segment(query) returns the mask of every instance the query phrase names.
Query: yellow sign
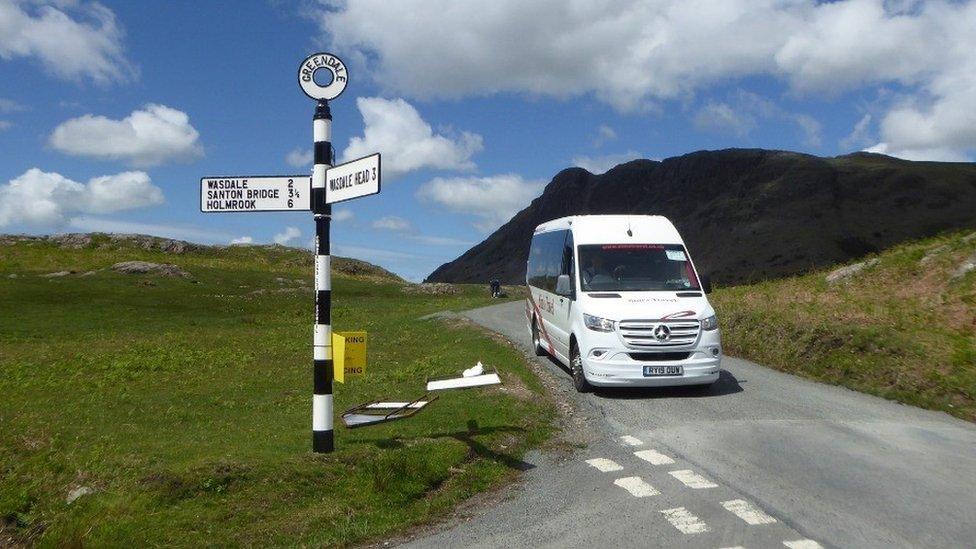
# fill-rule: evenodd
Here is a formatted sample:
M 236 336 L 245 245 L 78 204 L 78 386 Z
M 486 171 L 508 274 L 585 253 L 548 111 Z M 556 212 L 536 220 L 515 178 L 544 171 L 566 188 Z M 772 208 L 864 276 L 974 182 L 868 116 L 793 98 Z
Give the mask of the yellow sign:
M 367 331 L 333 333 L 332 340 L 333 349 L 334 380 L 344 383 L 345 375 L 364 375 L 366 367 L 366 345 Z
M 363 331 L 355 332 L 343 332 L 342 334 L 345 338 L 344 361 L 344 371 L 345 375 L 361 375 L 365 374 L 367 361 L 366 356 L 367 336 L 367 332 Z

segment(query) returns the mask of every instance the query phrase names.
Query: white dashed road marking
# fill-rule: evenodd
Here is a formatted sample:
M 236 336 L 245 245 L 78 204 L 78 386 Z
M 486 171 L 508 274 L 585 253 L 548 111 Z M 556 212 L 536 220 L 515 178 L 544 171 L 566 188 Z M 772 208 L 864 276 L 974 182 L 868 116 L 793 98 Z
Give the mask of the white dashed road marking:
M 777 522 L 776 519 L 757 508 L 747 501 L 739 499 L 722 502 L 721 504 L 724 508 L 733 513 L 750 525 L 756 525 L 773 523 Z
M 678 470 L 669 472 L 669 474 L 687 486 L 693 489 L 701 489 L 718 487 L 718 485 L 690 470 Z
M 803 540 L 788 541 L 784 541 L 783 544 L 791 549 L 823 549 L 821 545 L 815 541 L 807 539 L 801 539 Z
M 658 495 L 660 492 L 637 476 L 633 477 L 627 477 L 616 479 L 614 484 L 630 492 L 633 496 L 638 498 Z
M 621 441 L 624 445 L 631 446 L 639 446 L 643 445 L 643 441 L 635 437 L 629 435 L 625 435 L 620 437 Z
M 602 458 L 596 458 L 587 460 L 585 462 L 602 472 L 610 472 L 622 470 L 624 468 L 610 459 Z
M 654 465 L 666 465 L 676 463 L 673 459 L 652 449 L 634 452 L 634 455 Z
M 660 511 L 675 528 L 685 534 L 694 534 L 708 532 L 709 528 L 703 521 L 683 507 L 669 509 Z

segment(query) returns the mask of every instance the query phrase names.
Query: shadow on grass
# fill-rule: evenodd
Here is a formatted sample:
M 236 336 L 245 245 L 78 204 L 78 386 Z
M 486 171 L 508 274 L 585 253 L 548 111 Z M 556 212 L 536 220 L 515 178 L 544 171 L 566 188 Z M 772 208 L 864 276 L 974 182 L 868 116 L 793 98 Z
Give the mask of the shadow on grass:
M 422 437 L 435 439 L 440 438 L 452 438 L 465 444 L 469 449 L 469 454 L 473 457 L 477 457 L 497 462 L 509 468 L 521 471 L 528 471 L 536 466 L 510 455 L 496 451 L 475 439 L 474 436 L 508 432 L 524 432 L 523 427 L 503 426 L 480 428 L 476 420 L 468 420 L 467 429 L 462 431 L 435 433 Z M 395 449 L 405 447 L 400 438 L 393 438 L 363 440 L 362 442 L 374 445 L 383 449 Z

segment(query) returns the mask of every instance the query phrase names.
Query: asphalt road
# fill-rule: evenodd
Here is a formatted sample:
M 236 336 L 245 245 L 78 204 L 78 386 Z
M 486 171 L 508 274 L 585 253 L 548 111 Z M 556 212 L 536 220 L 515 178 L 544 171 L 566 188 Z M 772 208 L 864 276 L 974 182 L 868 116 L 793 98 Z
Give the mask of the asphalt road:
M 961 420 L 781 373 L 744 360 L 725 358 L 721 380 L 709 389 L 610 390 L 586 395 L 573 393 L 569 375 L 552 361 L 539 358 L 558 386 L 557 397 L 573 400 L 592 443 L 567 458 L 543 454 L 528 455 L 524 478 L 500 500 L 408 544 L 417 547 L 818 547 L 976 547 L 976 426 Z M 468 317 L 530 350 L 521 301 L 465 312 Z

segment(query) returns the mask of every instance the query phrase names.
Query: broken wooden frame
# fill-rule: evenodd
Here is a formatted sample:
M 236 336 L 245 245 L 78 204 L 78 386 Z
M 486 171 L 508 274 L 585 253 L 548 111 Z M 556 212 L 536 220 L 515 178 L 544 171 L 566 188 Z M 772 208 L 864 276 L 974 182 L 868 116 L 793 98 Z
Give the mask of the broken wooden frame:
M 410 402 L 390 401 L 371 401 L 356 406 L 342 413 L 341 417 L 347 428 L 353 429 L 411 417 L 439 397 L 426 394 L 421 397 Z

